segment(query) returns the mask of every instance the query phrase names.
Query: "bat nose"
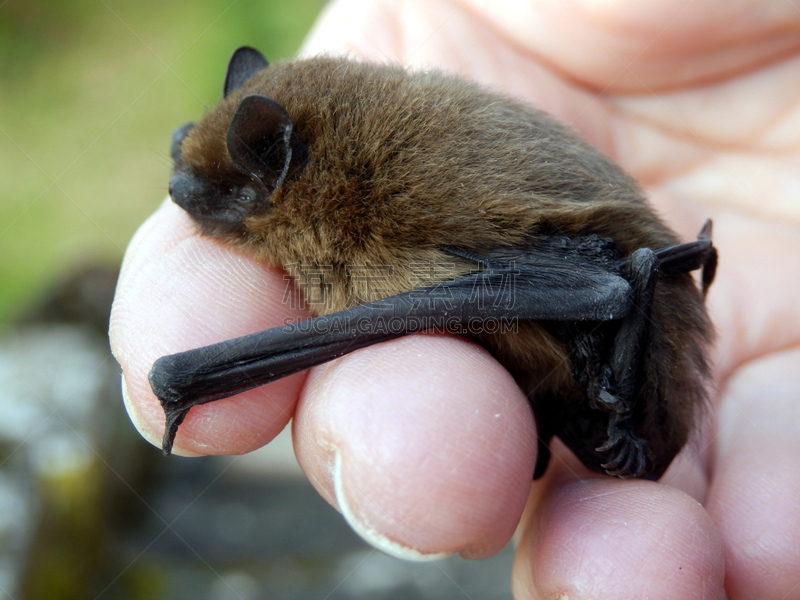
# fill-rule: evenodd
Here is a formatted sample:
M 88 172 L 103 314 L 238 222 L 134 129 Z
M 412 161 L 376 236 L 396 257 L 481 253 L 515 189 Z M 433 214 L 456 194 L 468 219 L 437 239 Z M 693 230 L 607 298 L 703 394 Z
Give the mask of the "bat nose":
M 171 177 L 169 183 L 169 195 L 174 202 L 183 208 L 188 210 L 194 196 L 193 191 L 196 186 L 192 177 L 182 172 L 178 172 Z

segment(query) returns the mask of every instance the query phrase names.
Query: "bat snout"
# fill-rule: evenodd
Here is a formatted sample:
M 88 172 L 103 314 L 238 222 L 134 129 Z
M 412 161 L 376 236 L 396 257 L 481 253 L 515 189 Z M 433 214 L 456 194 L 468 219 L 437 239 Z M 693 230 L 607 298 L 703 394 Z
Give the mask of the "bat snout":
M 175 174 L 170 178 L 169 185 L 169 195 L 174 202 L 186 210 L 188 210 L 191 203 L 192 192 L 191 178 L 184 173 L 180 172 Z
M 186 211 L 205 233 L 212 234 L 241 233 L 244 229 L 244 219 L 247 212 L 246 208 L 232 201 L 231 197 L 222 193 L 204 180 L 184 170 L 176 173 L 171 177 L 169 184 L 169 193 L 172 201 Z
M 219 193 L 214 190 L 202 180 L 185 171 L 179 171 L 170 178 L 169 185 L 169 194 L 172 200 L 196 219 L 201 218 L 212 210 L 216 204 L 220 204 Z

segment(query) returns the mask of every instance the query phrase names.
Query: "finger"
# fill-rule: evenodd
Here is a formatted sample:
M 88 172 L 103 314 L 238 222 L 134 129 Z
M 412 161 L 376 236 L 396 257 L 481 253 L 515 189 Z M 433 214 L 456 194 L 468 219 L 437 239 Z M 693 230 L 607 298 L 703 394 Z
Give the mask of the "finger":
M 576 478 L 575 472 L 558 465 L 542 484 L 536 484 L 522 526 L 512 575 L 515 599 L 566 598 L 573 600 L 602 598 L 607 600 L 636 598 L 663 599 L 723 599 L 724 561 L 721 544 L 710 519 L 699 503 L 671 486 L 645 481 L 622 481 L 595 474 Z
M 715 474 L 710 491 L 708 509 L 720 531 L 727 558 L 727 582 L 731 599 L 756 598 L 765 600 L 791 598 L 800 595 L 800 438 L 800 379 L 797 368 L 800 363 L 800 350 L 795 349 L 774 354 L 750 363 L 733 375 L 721 397 L 713 470 Z
M 492 26 L 481 10 L 438 0 L 419 2 L 378 2 L 367 0 L 337 0 L 327 5 L 301 49 L 302 56 L 333 52 L 361 56 L 373 61 L 398 63 L 418 69 L 435 69 L 458 74 L 527 101 L 568 123 L 600 147 L 610 144 L 606 122 L 607 116 L 597 102 L 595 94 L 581 91 L 544 63 L 518 45 L 509 44 L 505 32 Z
M 309 377 L 294 424 L 295 447 L 299 462 L 319 492 L 342 512 L 349 524 L 369 542 L 388 553 L 407 558 L 425 558 L 457 553 L 473 558 L 489 556 L 501 550 L 511 538 L 524 506 L 535 462 L 535 429 L 530 405 L 509 374 L 484 349 L 464 339 L 438 335 L 417 335 L 364 349 L 317 369 Z
M 631 0 L 608 3 L 583 0 L 567 2 L 494 3 L 472 0 L 462 9 L 473 11 L 489 25 L 533 56 L 589 86 L 607 92 L 646 92 L 699 84 L 744 72 L 778 59 L 798 49 L 798 32 L 800 28 L 800 12 L 791 2 L 754 0 L 731 2 L 724 0 L 683 0 L 671 2 L 639 2 Z
M 110 324 L 110 336 L 112 351 L 122 367 L 126 406 L 133 422 L 146 439 L 159 447 L 164 427 L 164 413 L 150 388 L 147 376 L 154 361 L 164 355 L 202 346 L 280 325 L 285 317 L 295 318 L 302 314 L 287 302 L 287 283 L 280 272 L 224 250 L 218 243 L 197 234 L 193 224 L 181 209 L 168 201 L 141 227 L 128 248 L 117 288 Z M 180 454 L 229 454 L 246 452 L 262 446 L 280 432 L 291 417 L 303 378 L 299 375 L 224 400 L 192 408 L 178 433 L 174 452 Z

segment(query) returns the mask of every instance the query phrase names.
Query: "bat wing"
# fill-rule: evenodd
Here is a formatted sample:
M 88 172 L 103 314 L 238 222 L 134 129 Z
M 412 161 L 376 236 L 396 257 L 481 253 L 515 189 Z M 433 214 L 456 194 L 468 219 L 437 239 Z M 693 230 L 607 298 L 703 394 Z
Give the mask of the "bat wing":
M 162 443 L 165 453 L 169 453 L 178 427 L 191 407 L 230 396 L 337 358 L 360 348 L 409 334 L 435 328 L 454 330 L 490 319 L 566 321 L 602 321 L 624 317 L 632 306 L 632 292 L 629 283 L 611 268 L 577 252 L 547 247 L 522 249 L 516 255 L 491 258 L 452 248 L 442 249 L 457 257 L 482 264 L 483 268 L 463 277 L 330 314 L 161 358 L 155 362 L 149 375 L 150 383 L 167 416 L 167 425 Z
M 702 268 L 701 282 L 703 295 L 705 296 L 715 277 L 718 259 L 717 251 L 711 240 L 712 222 L 709 218 L 705 223 L 700 232 L 696 241 L 669 247 L 656 252 L 661 272 L 666 275 L 684 273 Z

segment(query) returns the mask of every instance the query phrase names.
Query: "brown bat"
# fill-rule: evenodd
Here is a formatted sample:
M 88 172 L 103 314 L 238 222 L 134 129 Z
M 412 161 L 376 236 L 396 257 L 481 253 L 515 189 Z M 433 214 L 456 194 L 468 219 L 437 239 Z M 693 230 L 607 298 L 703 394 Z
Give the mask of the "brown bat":
M 647 203 L 634 181 L 609 159 L 545 113 L 461 79 L 435 72 L 410 73 L 399 67 L 322 57 L 269 65 L 258 51 L 244 47 L 231 56 L 220 104 L 199 123 L 180 126 L 173 135 L 174 170 L 169 195 L 197 221 L 200 231 L 267 264 L 285 267 L 310 302 L 313 319 L 158 359 L 149 378 L 167 416 L 162 448 L 169 453 L 179 425 L 192 406 L 230 396 L 378 342 L 429 329 L 442 329 L 468 335 L 483 345 L 510 371 L 531 400 L 539 429 L 539 455 L 535 476 L 543 474 L 549 459 L 548 443 L 555 434 L 592 470 L 622 477 L 659 478 L 687 440 L 704 400 L 709 368 L 705 353 L 713 332 L 702 301 L 714 275 L 717 258 L 707 222 L 696 241 L 682 244 Z M 688 272 L 702 267 L 702 291 Z

